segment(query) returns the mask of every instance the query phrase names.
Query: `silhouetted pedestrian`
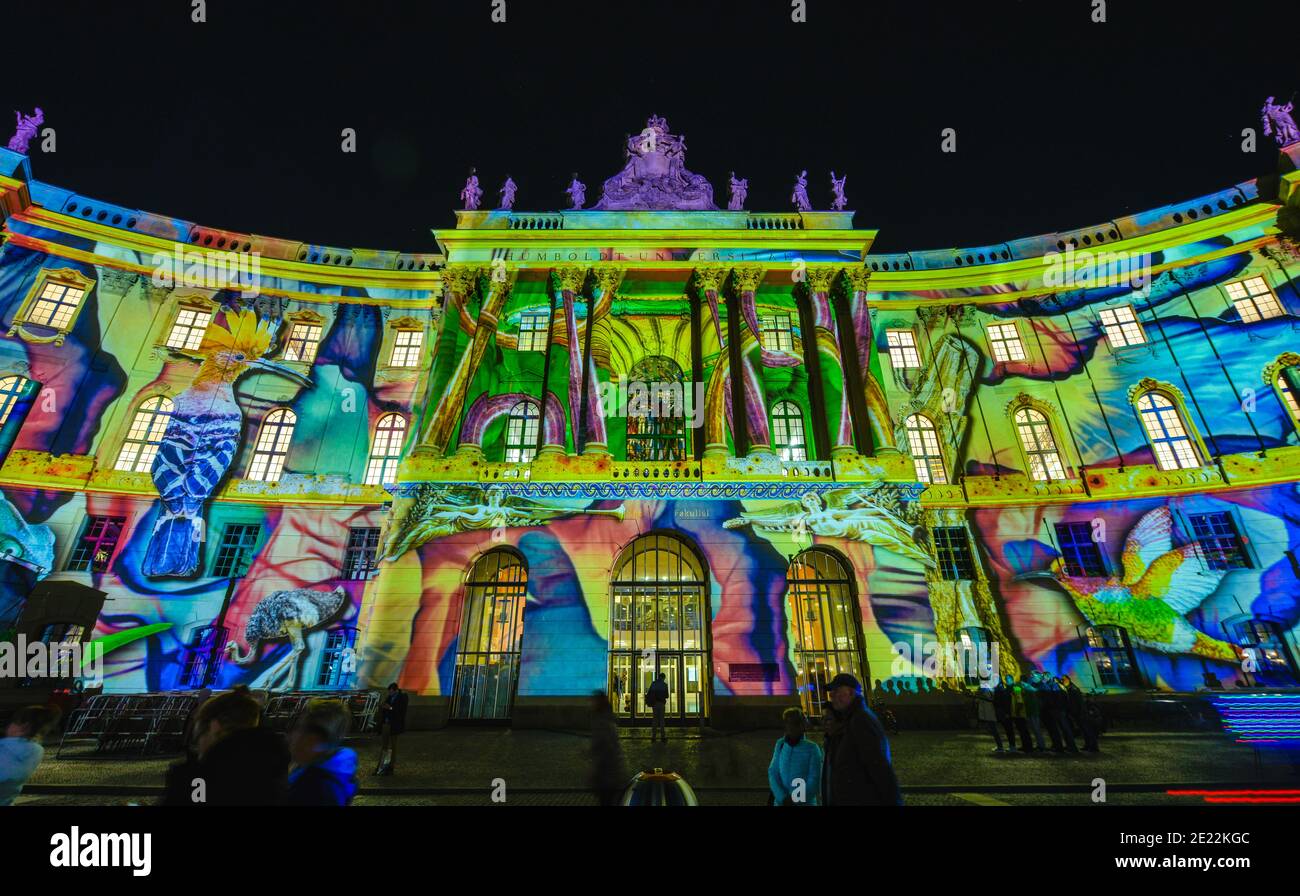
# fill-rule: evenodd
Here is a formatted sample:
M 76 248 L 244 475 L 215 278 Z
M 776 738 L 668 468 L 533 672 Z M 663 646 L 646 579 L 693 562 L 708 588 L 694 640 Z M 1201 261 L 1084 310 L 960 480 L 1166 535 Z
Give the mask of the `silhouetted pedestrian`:
M 0 740 L 0 806 L 11 806 L 26 783 L 36 771 L 44 757 L 43 737 L 57 726 L 62 713 L 57 707 L 34 705 L 18 709 L 7 724 L 4 735 Z
M 1016 753 L 1016 734 L 1012 711 L 1012 703 L 1013 691 L 1011 685 L 1006 681 L 999 679 L 996 687 L 993 691 L 993 695 L 996 719 L 1006 734 L 1008 743 L 1007 747 L 1009 753 Z
M 350 726 L 351 714 L 346 704 L 340 699 L 317 699 L 311 701 L 304 712 L 295 722 L 287 740 L 293 765 L 288 777 L 288 804 L 307 806 L 345 806 L 351 803 L 358 789 L 357 776 L 358 758 L 355 751 L 342 745 Z
M 981 682 L 981 686 L 976 694 L 977 708 L 977 718 L 981 725 L 991 732 L 995 740 L 996 747 L 994 752 L 999 753 L 1004 752 L 994 692 L 989 686 L 989 682 Z
M 657 735 L 662 737 L 663 742 L 667 742 L 665 722 L 666 705 L 669 698 L 669 690 L 664 673 L 659 673 L 656 679 L 650 686 L 645 696 L 645 702 L 651 709 L 653 714 L 652 725 L 652 743 Z
M 382 732 L 380 755 L 375 774 L 377 776 L 392 776 L 395 770 L 397 738 L 404 732 L 409 701 L 408 695 L 402 691 L 397 683 L 393 682 L 388 686 L 387 693 L 380 708 L 380 725 Z
M 589 784 L 603 807 L 618 805 L 629 782 L 618 733 L 618 727 L 613 707 L 604 693 L 596 690 L 592 697 L 591 744 L 592 772 Z
M 198 710 L 194 727 L 195 749 L 190 757 L 169 767 L 165 782 L 164 805 L 266 806 L 283 804 L 286 798 L 289 755 L 283 736 L 260 725 L 261 706 L 242 684 L 232 691 L 209 698 Z
M 807 805 L 819 805 L 821 801 L 821 778 L 824 759 L 821 747 L 806 737 L 807 719 L 800 708 L 789 708 L 783 714 L 784 736 L 776 742 L 768 771 L 769 786 L 771 794 L 770 804 L 780 806 Z
M 855 677 L 841 672 L 833 678 L 828 687 L 833 713 L 841 726 L 835 734 L 827 739 L 827 801 L 829 805 L 902 805 L 901 790 L 892 765 L 888 741 L 881 723 L 864 702 L 861 685 Z

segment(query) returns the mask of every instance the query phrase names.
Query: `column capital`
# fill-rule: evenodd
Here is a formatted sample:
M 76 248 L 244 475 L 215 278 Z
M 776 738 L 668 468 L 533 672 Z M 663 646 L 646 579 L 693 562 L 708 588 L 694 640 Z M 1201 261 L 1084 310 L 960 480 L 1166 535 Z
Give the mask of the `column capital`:
M 626 267 L 599 266 L 591 269 L 598 288 L 602 297 L 616 291 L 621 283 L 626 273 Z
M 589 268 L 578 266 L 566 265 L 553 270 L 552 273 L 558 283 L 561 290 L 577 293 L 583 288 Z
M 843 270 L 841 266 L 828 264 L 813 264 L 806 267 L 806 276 L 809 289 L 814 292 L 819 293 L 829 292 L 830 288 L 836 277 Z
M 461 263 L 448 265 L 440 272 L 445 287 L 457 296 L 463 296 L 469 293 L 475 286 L 484 269 L 479 266 Z
M 741 265 L 732 269 L 732 279 L 733 285 L 737 292 L 751 292 L 755 291 L 764 278 L 767 271 L 760 265 Z
M 730 271 L 725 265 L 704 265 L 694 269 L 693 277 L 699 290 L 718 292 Z
M 871 272 L 868 268 L 855 266 L 843 268 L 843 271 L 845 280 L 851 292 L 866 292 L 869 288 L 869 281 L 871 277 Z

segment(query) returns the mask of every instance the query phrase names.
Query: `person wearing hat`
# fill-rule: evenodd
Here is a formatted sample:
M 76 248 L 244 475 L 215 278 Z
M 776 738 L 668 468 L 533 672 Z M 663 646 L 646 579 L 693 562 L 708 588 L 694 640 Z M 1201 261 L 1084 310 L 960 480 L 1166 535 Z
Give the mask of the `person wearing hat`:
M 892 766 L 890 749 L 884 729 L 876 716 L 864 702 L 860 681 L 850 673 L 839 673 L 828 683 L 827 692 L 838 727 L 827 735 L 825 748 L 826 764 L 824 787 L 827 805 L 902 805 L 902 800 L 898 780 Z

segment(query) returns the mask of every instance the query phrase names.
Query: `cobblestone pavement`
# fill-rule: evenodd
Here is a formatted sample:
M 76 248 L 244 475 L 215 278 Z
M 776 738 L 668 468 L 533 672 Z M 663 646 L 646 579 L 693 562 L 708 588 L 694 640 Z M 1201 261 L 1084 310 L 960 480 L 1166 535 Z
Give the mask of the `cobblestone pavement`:
M 986 805 L 1091 804 L 1089 782 L 1102 776 L 1110 789 L 1107 804 L 1118 805 L 1168 801 L 1164 793 L 1124 793 L 1124 785 L 1240 783 L 1297 784 L 1297 764 L 1288 754 L 1255 751 L 1217 733 L 1115 732 L 1102 739 L 1102 753 L 1094 755 L 994 755 L 988 739 L 971 732 L 905 732 L 891 738 L 896 767 L 911 805 Z M 509 805 L 585 805 L 593 802 L 585 790 L 589 742 L 582 732 L 513 730 L 502 728 L 454 728 L 403 735 L 397 776 L 381 778 L 365 776 L 357 805 L 490 805 L 488 793 L 494 779 L 504 779 Z M 771 731 L 725 734 L 674 731 L 668 744 L 651 744 L 644 731 L 624 731 L 621 739 L 629 770 L 658 767 L 682 773 L 696 788 L 702 805 L 763 805 L 766 769 L 778 733 Z M 116 804 L 153 802 L 170 757 L 95 756 L 87 744 L 69 744 L 60 759 L 53 744 L 21 802 L 36 804 Z M 365 737 L 349 742 L 361 755 L 363 771 L 373 769 L 379 751 L 377 738 Z M 1050 792 L 1004 792 L 1007 787 L 1048 788 Z

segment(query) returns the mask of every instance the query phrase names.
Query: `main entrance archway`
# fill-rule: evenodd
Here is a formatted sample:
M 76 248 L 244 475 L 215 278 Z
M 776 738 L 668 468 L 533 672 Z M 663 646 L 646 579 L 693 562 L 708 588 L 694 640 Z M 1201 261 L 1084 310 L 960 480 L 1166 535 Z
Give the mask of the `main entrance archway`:
M 847 672 L 862 680 L 860 616 L 848 567 L 835 553 L 819 548 L 812 548 L 792 557 L 787 575 L 787 596 L 790 632 L 796 670 L 796 679 L 804 712 L 816 720 L 822 713 L 827 699 L 826 684 L 838 673 Z
M 651 711 L 644 701 L 644 695 L 659 674 L 664 674 L 670 691 L 665 714 L 668 722 L 689 722 L 707 718 L 711 677 L 709 652 L 707 574 L 700 556 L 691 543 L 672 533 L 652 533 L 640 536 L 624 549 L 615 563 L 611 590 L 609 695 L 618 716 L 634 723 L 649 719 Z
M 527 571 L 522 557 L 511 549 L 499 548 L 486 553 L 476 561 L 467 578 L 456 662 L 451 718 L 467 720 L 509 720 L 518 679 L 527 579 Z

